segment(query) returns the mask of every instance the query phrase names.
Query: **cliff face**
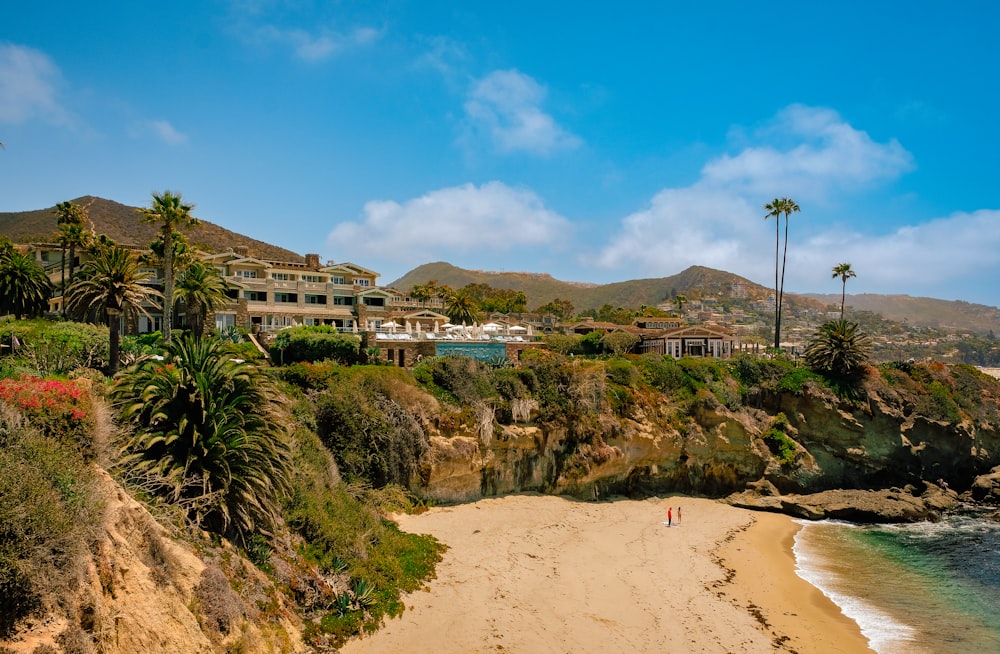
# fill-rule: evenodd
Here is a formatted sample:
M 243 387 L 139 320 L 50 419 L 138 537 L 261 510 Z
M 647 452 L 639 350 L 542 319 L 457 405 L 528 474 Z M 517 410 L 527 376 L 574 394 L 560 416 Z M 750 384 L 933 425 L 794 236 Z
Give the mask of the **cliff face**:
M 568 494 L 587 499 L 610 494 L 682 492 L 722 497 L 762 482 L 774 492 L 803 494 L 835 489 L 886 489 L 942 480 L 955 491 L 970 490 L 976 478 L 1000 463 L 1000 430 L 992 412 L 950 422 L 919 414 L 921 397 L 886 386 L 876 377 L 862 389 L 861 399 L 845 400 L 814 383 L 797 393 L 760 392 L 754 409 L 744 406 L 732 411 L 710 397 L 702 398 L 680 422 L 656 398 L 636 404 L 624 415 L 601 414 L 600 437 L 583 441 L 573 435 L 574 425 L 566 421 L 542 422 L 532 418 L 494 428 L 489 439 L 471 425 L 446 432 L 430 428 L 430 448 L 423 460 L 421 480 L 414 488 L 424 497 L 445 502 L 470 501 L 484 496 L 523 491 Z M 788 447 L 780 454 L 766 438 L 781 413 L 788 421 L 783 427 Z
M 23 624 L 12 639 L 1 643 L 5 651 L 27 654 L 47 645 L 54 651 L 132 653 L 137 652 L 160 652 L 166 654 L 209 654 L 222 651 L 285 652 L 305 651 L 299 626 L 294 614 L 280 605 L 271 619 L 263 619 L 254 605 L 258 599 L 247 590 L 269 585 L 265 576 L 231 552 L 226 556 L 229 575 L 241 582 L 242 596 L 232 589 L 219 564 L 198 553 L 188 544 L 174 539 L 142 505 L 127 495 L 103 470 L 98 473 L 104 514 L 90 548 L 90 558 L 80 561 L 74 591 L 57 599 L 60 605 Z M 281 605 L 280 594 L 270 594 Z

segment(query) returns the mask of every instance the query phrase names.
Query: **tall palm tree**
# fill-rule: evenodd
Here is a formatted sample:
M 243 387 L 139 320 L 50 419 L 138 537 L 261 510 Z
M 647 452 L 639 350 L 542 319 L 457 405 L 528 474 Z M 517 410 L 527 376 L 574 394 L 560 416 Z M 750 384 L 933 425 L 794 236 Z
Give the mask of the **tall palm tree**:
M 184 301 L 192 333 L 198 339 L 204 334 L 204 325 L 208 314 L 228 302 L 227 292 L 231 285 L 226 281 L 215 267 L 200 261 L 193 261 L 181 273 L 176 286 L 176 294 L 179 299 Z
M 842 281 L 842 299 L 840 313 L 840 320 L 843 321 L 844 317 L 846 293 L 846 281 L 850 278 L 856 277 L 856 273 L 852 269 L 850 263 L 841 263 L 832 268 L 832 278 L 840 277 Z
M 787 250 L 789 219 L 791 213 L 799 212 L 800 208 L 795 201 L 789 198 L 776 198 L 763 207 L 769 212 L 765 215 L 765 220 L 773 216 L 776 222 L 775 289 L 776 302 L 775 313 L 775 349 L 780 349 L 780 338 L 781 320 L 783 305 L 783 288 L 785 268 L 787 257 Z M 784 215 L 785 223 L 784 243 L 780 269 L 780 285 L 779 282 L 779 265 L 778 252 L 781 247 L 780 243 L 779 218 Z
M 673 302 L 677 310 L 678 316 L 681 316 L 683 311 L 683 307 L 688 301 L 687 297 L 682 294 L 678 294 L 673 297 Z
M 109 375 L 114 375 L 118 371 L 120 346 L 120 320 L 123 315 L 127 318 L 134 318 L 141 313 L 148 316 L 147 305 L 157 306 L 155 300 L 161 293 L 145 283 L 151 280 L 151 275 L 141 271 L 137 260 L 127 248 L 113 243 L 100 243 L 92 249 L 92 257 L 83 267 L 80 277 L 72 283 L 67 292 L 67 302 L 70 313 L 83 319 L 97 319 L 104 318 L 109 329 Z
M 194 207 L 183 202 L 180 194 L 169 191 L 154 193 L 151 207 L 140 209 L 143 222 L 159 224 L 160 238 L 165 245 L 163 249 L 164 276 L 162 333 L 165 342 L 170 343 L 173 313 L 174 272 L 174 248 L 166 246 L 175 242 L 175 233 L 182 228 L 198 225 L 200 221 L 190 214 Z
M 279 501 L 290 489 L 290 455 L 283 422 L 279 417 L 271 379 L 252 364 L 234 362 L 224 343 L 214 338 L 200 339 L 182 337 L 165 346 L 164 360 L 145 359 L 123 373 L 111 396 L 124 423 L 131 424 L 135 431 L 124 459 L 133 471 L 149 475 L 158 493 L 185 508 L 193 522 L 215 533 L 233 537 L 244 545 L 248 537 L 258 531 L 268 531 L 278 520 Z
M 62 249 L 61 276 L 61 290 L 63 298 L 63 316 L 66 316 L 65 303 L 67 272 L 66 274 L 66 255 L 68 249 L 69 255 L 69 279 L 72 280 L 75 265 L 76 247 L 85 245 L 87 235 L 85 229 L 87 215 L 86 208 L 69 201 L 56 204 L 55 211 L 59 230 L 56 235 Z
M 33 258 L 10 247 L 4 248 L 0 256 L 0 314 L 13 314 L 18 320 L 23 317 L 40 315 L 48 306 L 48 299 L 51 293 L 51 284 L 44 270 Z

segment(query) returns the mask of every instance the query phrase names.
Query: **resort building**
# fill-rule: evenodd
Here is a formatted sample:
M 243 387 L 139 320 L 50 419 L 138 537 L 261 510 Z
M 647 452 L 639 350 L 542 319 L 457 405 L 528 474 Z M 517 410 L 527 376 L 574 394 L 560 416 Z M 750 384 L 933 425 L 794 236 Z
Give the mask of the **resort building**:
M 728 330 L 713 324 L 705 324 L 670 328 L 655 336 L 644 335 L 636 349 L 640 354 L 651 353 L 669 355 L 676 359 L 683 357 L 701 357 L 730 358 L 739 348 L 737 340 Z

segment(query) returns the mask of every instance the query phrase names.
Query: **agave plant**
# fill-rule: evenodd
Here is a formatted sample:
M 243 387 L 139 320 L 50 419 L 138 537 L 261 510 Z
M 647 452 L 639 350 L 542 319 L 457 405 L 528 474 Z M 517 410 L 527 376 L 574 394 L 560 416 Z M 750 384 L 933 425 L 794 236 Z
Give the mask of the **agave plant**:
M 352 585 L 353 603 L 360 609 L 365 610 L 371 607 L 375 602 L 375 586 L 370 582 L 360 578 L 355 580 Z

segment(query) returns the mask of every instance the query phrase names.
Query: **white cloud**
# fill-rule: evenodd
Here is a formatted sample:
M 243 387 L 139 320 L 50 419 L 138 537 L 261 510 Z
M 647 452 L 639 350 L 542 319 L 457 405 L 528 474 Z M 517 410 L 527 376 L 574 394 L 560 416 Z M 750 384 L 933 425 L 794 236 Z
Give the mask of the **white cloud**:
M 904 289 L 944 287 L 962 288 L 963 279 L 967 284 L 978 284 L 985 280 L 995 280 L 1000 274 L 1000 259 L 996 254 L 1000 249 L 1000 210 L 981 210 L 970 213 L 961 212 L 920 224 L 905 226 L 883 235 L 866 234 L 861 232 L 837 233 L 823 233 L 796 247 L 794 260 L 805 286 L 817 290 L 830 276 L 829 270 L 836 262 L 830 260 L 833 252 L 839 260 L 850 262 L 860 278 L 855 286 L 863 285 L 870 292 L 910 292 Z M 816 262 L 830 263 L 818 267 Z
M 597 256 L 598 265 L 608 268 L 629 268 L 642 275 L 657 276 L 673 274 L 690 265 L 703 265 L 728 270 L 762 283 L 773 278 L 774 230 L 764 223 L 764 203 L 776 196 L 793 196 L 803 207 L 804 216 L 813 204 L 813 216 L 829 191 L 847 192 L 896 178 L 913 167 L 912 157 L 895 139 L 884 144 L 873 141 L 865 132 L 857 130 L 830 109 L 794 105 L 779 113 L 772 125 L 753 134 L 748 145 L 735 155 L 722 155 L 703 166 L 701 178 L 689 187 L 665 189 L 655 196 L 648 207 L 623 219 L 621 232 Z M 827 261 L 833 252 L 850 252 L 849 244 L 862 241 L 858 235 L 831 233 L 813 236 L 816 242 L 836 240 L 837 246 L 807 248 L 794 241 L 797 228 L 793 227 L 788 267 L 811 267 L 810 280 L 819 281 L 837 261 Z M 802 217 L 792 216 L 793 226 Z
M 281 28 L 271 25 L 253 30 L 253 40 L 259 43 L 275 43 L 290 48 L 300 59 L 310 62 L 321 61 L 350 48 L 367 45 L 377 40 L 380 36 L 380 31 L 369 27 L 359 27 L 345 33 L 326 28 L 321 28 L 313 31 L 291 28 Z
M 540 108 L 548 91 L 531 77 L 516 70 L 500 70 L 491 73 L 474 83 L 464 106 L 469 127 L 474 131 L 484 131 L 498 150 L 505 153 L 521 151 L 545 156 L 555 151 L 576 149 L 582 143 L 581 139 L 560 127 L 551 116 Z
M 160 120 L 149 121 L 148 126 L 157 137 L 169 145 L 181 145 L 187 143 L 188 139 L 187 135 L 183 134 L 171 125 L 168 121 Z
M 47 55 L 31 48 L 7 43 L 0 45 L 0 122 L 20 123 L 37 118 L 53 124 L 66 124 L 70 122 L 68 113 L 57 101 L 57 86 L 60 80 L 59 70 Z
M 806 198 L 819 198 L 832 189 L 851 189 L 896 178 L 913 168 L 913 157 L 894 139 L 886 143 L 875 143 L 866 132 L 855 129 L 831 109 L 792 105 L 778 114 L 774 123 L 756 134 L 756 139 L 765 143 L 747 148 L 735 156 L 725 155 L 706 164 L 702 170 L 703 181 L 752 194 L 775 195 L 789 195 Z M 783 150 L 774 142 L 791 145 Z
M 419 263 L 471 253 L 521 250 L 534 247 L 547 247 L 564 239 L 570 230 L 570 224 L 566 219 L 545 207 L 541 199 L 531 190 L 513 188 L 499 182 L 490 182 L 477 187 L 471 184 L 437 190 L 401 204 L 394 201 L 371 201 L 364 206 L 364 216 L 360 222 L 347 222 L 337 225 L 329 234 L 328 243 L 337 250 L 348 250 L 359 258 L 384 258 L 411 263 Z

